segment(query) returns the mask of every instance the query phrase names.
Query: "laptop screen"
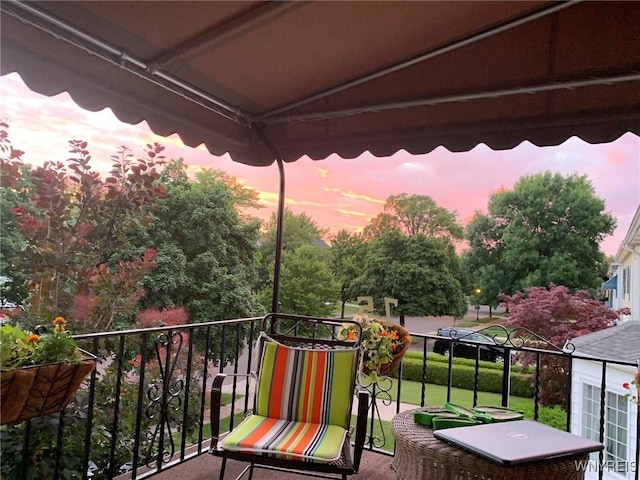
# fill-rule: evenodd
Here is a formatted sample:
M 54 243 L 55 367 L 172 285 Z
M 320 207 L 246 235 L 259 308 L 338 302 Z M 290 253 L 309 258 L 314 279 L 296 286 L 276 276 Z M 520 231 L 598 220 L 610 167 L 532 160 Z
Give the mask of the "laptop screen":
M 434 437 L 505 466 L 517 465 L 567 456 L 579 455 L 598 451 L 604 449 L 602 444 L 534 421 L 526 420 L 513 421 L 444 429 L 434 431 Z

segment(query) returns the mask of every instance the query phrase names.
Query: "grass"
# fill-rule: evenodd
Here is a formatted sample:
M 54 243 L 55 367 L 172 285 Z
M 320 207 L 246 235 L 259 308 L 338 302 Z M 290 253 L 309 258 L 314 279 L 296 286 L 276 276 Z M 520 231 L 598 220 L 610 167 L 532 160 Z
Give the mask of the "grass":
M 383 420 L 379 421 L 374 421 L 373 434 L 374 438 L 377 438 L 376 442 L 384 440 L 384 444 L 380 448 L 386 451 L 393 452 L 395 444 L 390 421 Z M 356 426 L 357 416 L 352 416 L 351 423 L 352 427 Z M 367 434 L 370 426 L 367 423 Z M 351 441 L 356 439 L 352 436 Z M 365 449 L 368 444 L 365 443 Z M 378 446 L 377 442 L 374 446 Z
M 538 421 L 560 429 L 565 429 L 567 418 L 566 412 L 558 407 L 539 407 L 539 414 Z M 421 405 L 422 383 L 403 380 L 400 397 L 402 402 L 417 405 Z M 425 390 L 425 405 L 443 405 L 447 400 L 447 386 L 427 384 Z M 525 418 L 534 419 L 534 400 L 529 398 L 510 396 L 509 401 L 509 407 L 523 411 Z M 469 407 L 473 406 L 473 391 L 451 387 L 451 397 L 450 402 Z M 478 392 L 477 404 L 499 406 L 502 402 L 502 395 L 488 392 Z M 394 388 L 389 392 L 394 402 L 397 398 L 397 389 Z

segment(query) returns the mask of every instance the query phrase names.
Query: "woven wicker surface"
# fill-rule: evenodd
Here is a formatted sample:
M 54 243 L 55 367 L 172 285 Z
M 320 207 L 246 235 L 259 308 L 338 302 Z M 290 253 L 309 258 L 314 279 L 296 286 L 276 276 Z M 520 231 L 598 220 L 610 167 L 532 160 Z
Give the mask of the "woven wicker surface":
M 560 459 L 520 466 L 504 467 L 441 441 L 433 437 L 432 428 L 417 424 L 413 420 L 413 410 L 398 413 L 392 420 L 392 429 L 396 442 L 396 451 L 392 466 L 401 480 L 461 480 L 466 479 L 517 480 L 533 479 L 548 480 L 584 480 L 584 472 L 576 469 L 576 462 L 587 459 L 588 455 Z

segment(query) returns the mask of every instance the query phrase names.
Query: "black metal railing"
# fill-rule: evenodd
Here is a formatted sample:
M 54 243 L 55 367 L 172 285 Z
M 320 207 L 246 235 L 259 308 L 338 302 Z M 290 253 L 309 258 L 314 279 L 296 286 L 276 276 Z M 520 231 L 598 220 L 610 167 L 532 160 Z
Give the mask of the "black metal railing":
M 208 406 L 210 382 L 217 372 L 249 373 L 255 369 L 257 352 L 254 347 L 259 333 L 261 317 L 115 332 L 106 332 L 76 336 L 80 346 L 100 359 L 96 369 L 63 412 L 1 428 L 2 478 L 20 480 L 33 478 L 144 479 L 207 452 L 210 435 Z M 412 403 L 417 407 L 433 403 L 435 388 L 445 389 L 444 400 L 451 401 L 456 388 L 464 387 L 468 394 L 468 407 L 476 406 L 483 390 L 492 389 L 498 394 L 503 406 L 509 406 L 515 387 L 525 390 L 533 405 L 528 417 L 540 421 L 549 421 L 540 414 L 547 411 L 540 400 L 548 378 L 564 385 L 564 405 L 558 409 L 562 425 L 555 425 L 570 431 L 578 425 L 572 412 L 578 398 L 573 373 L 577 362 L 594 366 L 598 376 L 591 384 L 599 389 L 596 438 L 607 445 L 607 387 L 611 368 L 634 368 L 635 364 L 578 355 L 570 346 L 559 348 L 526 331 L 506 331 L 491 338 L 503 352 L 504 363 L 493 367 L 480 359 L 485 343 L 454 336 L 448 338 L 412 333 L 412 348 L 393 377 L 369 385 L 364 377 L 363 384 L 371 393 L 370 417 L 366 449 L 388 455 L 393 455 L 393 440 L 388 427 L 392 416 Z M 227 428 L 231 428 L 252 405 L 252 384 L 231 375 L 225 387 Z M 633 473 L 626 478 L 638 479 L 637 467 L 640 437 L 637 432 L 628 434 L 627 442 L 633 442 L 626 468 Z M 431 353 L 435 339 L 450 342 L 449 358 Z M 456 349 L 462 346 L 474 353 L 466 362 L 454 360 Z M 594 463 L 601 480 L 608 459 L 606 451 Z M 419 398 L 408 399 L 406 392 L 411 380 L 419 385 Z M 635 426 L 640 425 L 640 414 L 636 413 Z M 529 365 L 522 374 L 522 361 Z M 628 414 L 635 410 L 629 403 Z

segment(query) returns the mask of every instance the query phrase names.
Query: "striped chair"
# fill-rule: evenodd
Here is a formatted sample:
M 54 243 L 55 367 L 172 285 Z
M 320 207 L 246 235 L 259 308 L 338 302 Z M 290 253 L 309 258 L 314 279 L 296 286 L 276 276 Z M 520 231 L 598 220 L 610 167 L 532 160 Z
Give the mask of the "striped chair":
M 242 460 L 250 464 L 240 475 L 257 467 L 312 471 L 328 478 L 342 478 L 357 473 L 364 443 L 368 397 L 367 391 L 359 392 L 355 442 L 352 453 L 350 430 L 352 405 L 356 383 L 356 377 L 361 355 L 359 338 L 339 339 L 337 334 L 343 321 L 278 314 L 271 314 L 264 318 L 260 340 L 260 356 L 254 405 L 244 420 L 223 438 L 219 434 L 219 401 L 224 374 L 217 375 L 212 386 L 212 427 L 213 435 L 210 453 L 222 457 L 220 479 L 224 478 L 227 458 Z

